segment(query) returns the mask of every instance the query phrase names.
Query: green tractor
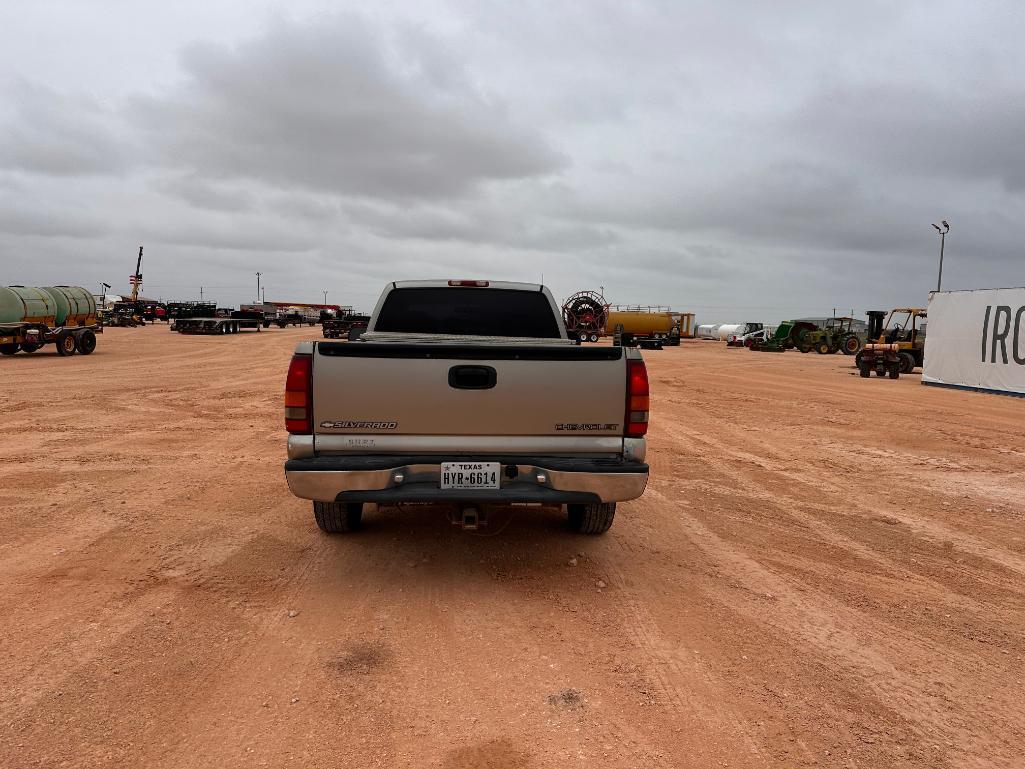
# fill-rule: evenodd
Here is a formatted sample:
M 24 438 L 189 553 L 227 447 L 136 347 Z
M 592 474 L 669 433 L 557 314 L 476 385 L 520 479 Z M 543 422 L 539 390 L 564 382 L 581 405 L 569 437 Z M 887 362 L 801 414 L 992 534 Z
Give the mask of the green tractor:
M 788 320 L 781 322 L 773 336 L 763 341 L 754 343 L 750 349 L 769 352 L 783 352 L 787 349 L 791 349 L 798 346 L 800 341 L 808 333 L 819 329 L 815 324 L 805 321 Z
M 826 323 L 825 327 L 810 331 L 802 331 L 796 341 L 796 345 L 800 352 L 807 353 L 813 350 L 820 354 L 834 354 L 840 350 L 847 355 L 857 355 L 862 349 L 864 345 L 864 338 L 852 327 L 856 319 L 845 316 L 830 318 Z

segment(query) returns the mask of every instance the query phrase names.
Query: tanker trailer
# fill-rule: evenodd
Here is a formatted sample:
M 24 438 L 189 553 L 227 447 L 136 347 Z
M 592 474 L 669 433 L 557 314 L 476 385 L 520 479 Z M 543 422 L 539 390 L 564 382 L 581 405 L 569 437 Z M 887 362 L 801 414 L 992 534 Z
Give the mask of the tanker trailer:
M 605 322 L 605 334 L 610 335 L 614 334 L 617 330 L 637 341 L 650 339 L 679 344 L 679 336 L 678 313 L 669 312 L 610 311 Z
M 96 333 L 103 330 L 97 322 L 95 298 L 85 288 L 70 286 L 61 286 L 41 288 L 18 286 L 0 287 L 0 355 L 12 355 L 20 351 L 32 354 L 46 344 L 55 344 L 60 355 L 67 356 L 78 352 L 88 355 L 94 351 L 96 344 Z

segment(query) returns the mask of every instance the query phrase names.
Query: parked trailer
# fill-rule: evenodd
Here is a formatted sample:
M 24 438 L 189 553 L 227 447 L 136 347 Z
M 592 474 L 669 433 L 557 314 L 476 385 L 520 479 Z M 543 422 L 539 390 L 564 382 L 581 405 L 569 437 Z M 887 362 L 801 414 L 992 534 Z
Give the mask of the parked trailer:
M 46 344 L 55 344 L 60 356 L 68 356 L 76 353 L 91 354 L 96 348 L 96 334 L 102 332 L 102 327 L 97 321 L 96 304 L 92 294 L 83 288 L 71 286 L 37 287 L 12 286 L 0 289 L 0 355 L 13 355 L 19 352 L 34 353 Z
M 268 325 L 266 321 L 266 317 L 263 311 L 259 309 L 250 309 L 244 306 L 239 310 L 230 312 L 230 318 L 239 322 L 240 329 L 251 329 L 255 328 L 258 332 Z
M 610 310 L 607 316 L 604 333 L 611 336 L 618 329 L 639 341 L 646 339 L 662 341 L 669 345 L 678 346 L 681 334 L 681 320 L 684 314 L 671 311 L 652 312 L 629 310 Z
M 333 319 L 324 319 L 322 323 L 323 338 L 338 339 L 343 338 L 353 340 L 367 328 L 370 316 L 354 313 L 350 313 Z
M 239 333 L 242 327 L 242 319 L 214 317 L 212 318 L 181 318 L 171 323 L 171 330 L 184 334 L 223 335 Z M 256 325 L 258 331 L 260 326 Z

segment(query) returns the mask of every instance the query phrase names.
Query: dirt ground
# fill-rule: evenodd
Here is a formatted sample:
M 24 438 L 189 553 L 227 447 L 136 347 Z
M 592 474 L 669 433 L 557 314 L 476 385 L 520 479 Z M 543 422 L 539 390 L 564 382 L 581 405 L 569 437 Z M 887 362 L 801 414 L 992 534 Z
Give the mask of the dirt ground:
M 317 530 L 308 502 L 291 497 L 283 480 L 282 387 L 293 343 L 319 330 L 275 330 L 222 338 L 182 337 L 161 327 L 107 330 L 93 356 L 61 359 L 49 351 L 0 361 L 0 767 L 435 767 L 450 769 L 558 767 L 1023 767 L 1025 751 L 1025 401 L 922 387 L 919 375 L 862 381 L 844 356 L 752 353 L 702 341 L 647 354 L 652 385 L 651 482 L 643 499 L 621 505 L 614 528 L 603 538 L 572 536 L 556 511 L 495 512 L 488 537 L 463 533 L 437 508 L 371 509 L 358 536 L 328 537 Z

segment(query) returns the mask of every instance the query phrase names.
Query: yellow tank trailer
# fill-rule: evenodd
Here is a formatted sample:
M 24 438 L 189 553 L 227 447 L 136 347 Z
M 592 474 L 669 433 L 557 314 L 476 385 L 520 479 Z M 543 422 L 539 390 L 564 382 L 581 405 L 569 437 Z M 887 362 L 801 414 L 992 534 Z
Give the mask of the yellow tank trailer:
M 693 314 L 670 311 L 609 310 L 604 331 L 606 335 L 612 335 L 619 331 L 625 335 L 630 335 L 636 340 L 655 339 L 671 345 L 678 345 L 681 337 L 688 338 L 693 337 Z

